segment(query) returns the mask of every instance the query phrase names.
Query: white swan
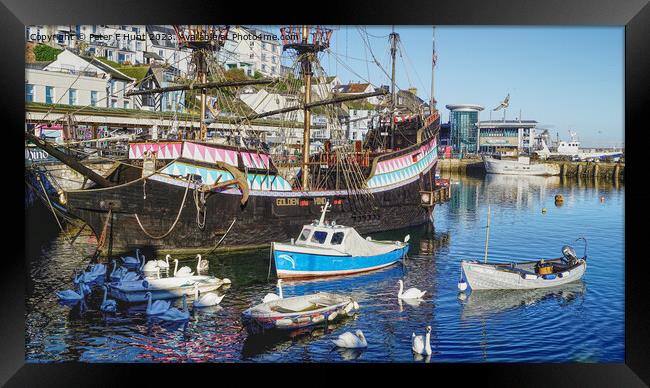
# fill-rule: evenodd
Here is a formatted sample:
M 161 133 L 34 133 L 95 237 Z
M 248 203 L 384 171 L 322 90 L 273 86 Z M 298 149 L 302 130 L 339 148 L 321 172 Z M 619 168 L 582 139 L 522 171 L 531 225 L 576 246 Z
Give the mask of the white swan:
M 366 338 L 361 330 L 356 330 L 354 335 L 350 332 L 346 332 L 338 336 L 337 340 L 331 340 L 337 347 L 344 348 L 367 348 L 367 343 Z
M 146 263 L 142 268 L 143 271 L 146 272 L 153 272 L 157 271 L 159 267 L 158 264 L 158 260 L 151 260 L 147 262 Z
M 146 312 L 147 315 L 157 315 L 165 312 L 170 309 L 171 302 L 167 300 L 157 300 L 152 303 L 152 296 L 151 292 L 146 292 L 145 297 L 148 301 Z
M 397 282 L 399 283 L 399 287 L 398 298 L 401 299 L 415 299 L 423 297 L 426 292 L 427 291 L 420 291 L 419 289 L 415 288 L 409 288 L 408 290 L 404 291 L 403 290 L 403 282 L 401 279 Z
M 190 316 L 187 306 L 186 296 L 187 295 L 183 294 L 182 299 L 183 305 L 183 309 L 181 310 L 177 308 L 173 307 L 169 308 L 169 309 L 156 317 L 160 319 L 167 321 L 182 321 L 189 320 Z
M 131 266 L 136 266 L 140 264 L 140 260 L 139 259 L 140 253 L 139 249 L 135 249 L 136 255 L 136 257 L 128 256 L 126 257 L 122 257 L 121 259 L 124 265 Z
M 263 299 L 262 298 L 262 303 L 265 303 L 283 298 L 283 292 L 281 284 L 282 283 L 282 279 L 278 279 L 277 284 L 279 295 L 272 293 L 267 293 Z
M 76 292 L 70 289 L 62 291 L 57 291 L 56 294 L 60 300 L 65 300 L 69 301 L 78 300 L 82 300 L 84 297 L 84 291 L 83 282 L 79 283 L 79 292 Z
M 156 266 L 155 270 L 147 272 L 145 272 L 146 274 L 147 275 L 143 278 L 146 279 L 160 279 L 160 268 Z
M 432 354 L 430 340 L 431 326 L 426 326 L 426 336 L 416 336 L 414 332 L 412 335 L 412 351 L 417 354 L 430 356 Z
M 112 260 L 113 264 L 113 269 L 110 275 L 110 280 L 113 282 L 118 281 L 120 280 L 122 276 L 128 272 L 128 269 L 124 267 L 120 266 L 118 269 L 116 260 Z
M 89 271 L 86 271 L 94 275 L 99 276 L 105 275 L 106 273 L 106 267 L 104 264 L 98 263 L 96 264 L 91 264 L 90 267 Z
M 169 264 L 169 260 L 171 257 L 168 253 L 165 258 L 165 260 L 157 260 L 157 266 L 162 269 L 169 269 L 170 265 Z
M 174 259 L 175 264 L 174 273 L 174 277 L 188 277 L 193 275 L 194 273 L 189 266 L 184 266 L 179 269 L 178 268 L 178 259 Z
M 193 303 L 193 307 L 206 307 L 218 305 L 222 300 L 226 296 L 224 295 L 220 296 L 215 293 L 210 292 L 205 294 L 201 296 L 199 294 L 199 289 L 198 282 L 194 284 L 195 295 L 195 299 Z
M 209 264 L 207 260 L 202 260 L 202 258 L 201 254 L 197 254 L 197 259 L 198 259 L 197 263 L 196 268 L 197 273 L 208 270 Z
M 126 272 L 122 277 L 118 279 L 119 282 L 123 282 L 140 280 L 142 278 L 141 277 L 138 273 L 134 272 Z
M 102 303 L 100 307 L 100 310 L 104 312 L 114 312 L 116 311 L 117 303 L 116 301 L 111 299 L 107 299 L 108 292 L 108 288 L 104 285 L 103 287 L 104 291 L 104 294 Z
M 75 284 L 84 283 L 89 283 L 95 281 L 99 275 L 95 275 L 89 272 L 80 272 L 82 273 L 77 273 L 73 279 L 73 283 Z

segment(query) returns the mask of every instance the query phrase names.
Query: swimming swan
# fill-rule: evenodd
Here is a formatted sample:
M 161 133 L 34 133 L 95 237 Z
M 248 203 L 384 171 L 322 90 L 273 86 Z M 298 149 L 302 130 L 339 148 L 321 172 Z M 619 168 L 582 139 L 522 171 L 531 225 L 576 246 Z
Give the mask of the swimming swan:
M 56 294 L 60 300 L 74 301 L 75 300 L 82 300 L 84 297 L 84 286 L 83 288 L 84 283 L 80 281 L 79 286 L 79 292 L 76 292 L 70 289 L 62 291 L 57 291 Z
M 148 299 L 148 302 L 146 312 L 147 315 L 154 315 L 161 314 L 165 312 L 170 309 L 171 302 L 166 300 L 157 300 L 152 303 L 152 296 L 151 292 L 147 292 L 144 297 Z
M 179 269 L 178 268 L 178 259 L 174 259 L 175 264 L 174 273 L 174 277 L 188 277 L 193 275 L 194 273 L 189 266 L 184 266 Z
M 183 294 L 182 299 L 183 305 L 183 309 L 181 310 L 177 308 L 173 307 L 169 308 L 169 309 L 156 317 L 160 319 L 167 321 L 184 321 L 189 320 L 190 316 L 187 306 L 186 296 L 187 295 Z
M 157 260 L 157 266 L 162 269 L 169 269 L 170 265 L 169 264 L 169 259 L 172 257 L 168 254 L 167 253 L 165 260 Z
M 420 291 L 419 289 L 415 288 L 411 288 L 403 292 L 403 282 L 401 279 L 397 282 L 399 283 L 399 287 L 398 298 L 401 299 L 414 299 L 421 298 L 427 292 L 425 291 Z
M 361 330 L 356 330 L 354 335 L 350 332 L 346 332 L 340 335 L 339 335 L 337 339 L 332 341 L 337 347 L 344 348 L 349 348 L 353 349 L 358 348 L 367 348 L 367 343 L 366 338 Z
M 143 267 L 141 267 L 144 272 L 153 272 L 157 271 L 159 267 L 158 262 L 158 260 L 151 260 L 145 263 Z
M 194 286 L 195 294 L 195 299 L 193 303 L 193 307 L 206 307 L 218 305 L 222 300 L 226 296 L 224 295 L 220 296 L 215 293 L 210 292 L 205 294 L 201 296 L 199 294 L 199 287 L 197 282 Z
M 108 291 L 108 289 L 106 285 L 102 286 L 104 290 L 104 294 L 102 303 L 100 307 L 100 310 L 104 312 L 114 312 L 116 311 L 117 303 L 116 301 L 111 299 L 107 299 Z
M 207 260 L 202 260 L 202 258 L 201 254 L 197 254 L 197 259 L 198 259 L 197 263 L 196 268 L 197 273 L 208 270 L 209 264 Z
M 91 264 L 90 266 L 90 270 L 86 272 L 88 272 L 96 276 L 101 276 L 106 274 L 106 267 L 104 264 L 98 263 L 96 264 Z
M 122 257 L 121 259 L 124 265 L 131 266 L 136 266 L 140 264 L 140 259 L 139 261 L 140 254 L 138 253 L 140 253 L 139 249 L 135 249 L 136 255 L 136 257 L 129 256 L 125 257 Z
M 112 260 L 113 264 L 113 269 L 110 275 L 110 280 L 113 282 L 118 281 L 120 280 L 122 276 L 128 272 L 128 269 L 124 267 L 120 266 L 118 269 L 116 260 Z
M 412 351 L 417 354 L 430 356 L 432 352 L 431 349 L 430 340 L 431 326 L 426 326 L 426 336 L 416 336 L 415 333 L 412 333 Z
M 281 284 L 282 283 L 282 279 L 278 279 L 277 284 L 279 295 L 273 293 L 269 293 L 265 295 L 265 296 L 262 300 L 263 304 L 274 300 L 282 299 L 283 297 L 283 292 Z

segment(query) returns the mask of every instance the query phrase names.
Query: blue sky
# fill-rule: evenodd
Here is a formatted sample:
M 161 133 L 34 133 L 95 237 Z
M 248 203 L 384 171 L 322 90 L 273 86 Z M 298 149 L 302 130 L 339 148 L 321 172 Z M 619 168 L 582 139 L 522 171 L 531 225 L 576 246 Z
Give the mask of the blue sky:
M 444 121 L 448 120 L 449 112 L 445 104 L 469 103 L 482 105 L 487 109 L 480 113 L 480 120 L 489 120 L 491 111 L 509 92 L 511 96 L 506 118 L 515 120 L 521 110 L 523 119 L 537 120 L 540 128 L 548 128 L 553 135 L 558 131 L 561 138 L 568 139 L 568 129 L 576 131 L 584 147 L 621 145 L 624 139 L 624 27 L 486 27 L 438 26 L 436 30 L 436 50 L 438 59 L 435 74 L 435 95 Z M 323 53 L 320 57 L 322 64 L 329 74 L 337 74 L 342 82 L 370 80 L 374 85 L 389 84 L 389 80 L 379 67 L 373 63 L 371 54 L 362 40 L 359 26 L 335 26 L 330 48 L 333 53 Z M 397 83 L 400 88 L 417 87 L 419 96 L 428 101 L 431 79 L 432 26 L 395 26 L 404 48 L 403 56 L 397 60 Z M 367 26 L 369 46 L 377 59 L 390 75 L 388 36 L 392 26 Z M 501 118 L 502 112 L 493 112 L 492 119 Z

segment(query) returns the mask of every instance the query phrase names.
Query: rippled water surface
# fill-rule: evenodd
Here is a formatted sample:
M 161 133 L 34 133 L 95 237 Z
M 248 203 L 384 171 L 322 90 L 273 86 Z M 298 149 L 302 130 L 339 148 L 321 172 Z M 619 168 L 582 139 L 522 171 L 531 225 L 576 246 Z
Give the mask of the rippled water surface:
M 54 291 L 72 288 L 71 273 L 85 266 L 80 251 L 84 246 L 78 243 L 73 250 L 61 236 L 46 241 L 38 254 L 31 258 L 29 287 L 27 291 L 26 354 L 28 362 L 52 362 L 76 360 L 94 362 L 327 362 L 351 361 L 376 362 L 624 362 L 624 188 L 605 184 L 560 182 L 559 178 L 492 176 L 482 178 L 452 178 L 460 183 L 452 185 L 452 201 L 435 208 L 435 225 L 378 234 L 374 238 L 402 239 L 407 233 L 411 235 L 411 257 L 404 263 L 371 273 L 328 280 L 285 282 L 284 295 L 299 295 L 323 290 L 353 295 L 362 307 L 358 315 L 326 328 L 284 337 L 249 337 L 240 324 L 240 313 L 260 300 L 267 292 L 275 292 L 275 278 L 267 279 L 269 251 L 209 255 L 209 274 L 230 278 L 233 283 L 219 307 L 193 311 L 191 321 L 182 325 L 162 324 L 146 320 L 144 305 L 119 305 L 117 314 L 105 315 L 98 310 L 104 291 L 96 287 L 84 307 L 59 305 Z M 497 292 L 476 291 L 459 297 L 457 290 L 460 259 L 483 258 L 488 204 L 491 208 L 489 258 L 496 261 L 558 257 L 563 244 L 574 244 L 577 252 L 582 254 L 583 242 L 573 243 L 578 236 L 588 239 L 588 267 L 583 280 L 556 289 Z M 362 352 L 334 350 L 331 341 L 344 331 L 363 330 L 370 345 Z M 411 354 L 411 333 L 423 334 L 427 324 L 432 326 L 432 356 L 424 360 Z M 423 301 L 417 305 L 398 303 L 398 279 L 403 279 L 406 287 L 417 287 L 427 292 Z M 178 257 L 183 265 L 195 266 L 195 257 Z M 554 204 L 554 196 L 559 193 L 566 199 L 561 207 Z

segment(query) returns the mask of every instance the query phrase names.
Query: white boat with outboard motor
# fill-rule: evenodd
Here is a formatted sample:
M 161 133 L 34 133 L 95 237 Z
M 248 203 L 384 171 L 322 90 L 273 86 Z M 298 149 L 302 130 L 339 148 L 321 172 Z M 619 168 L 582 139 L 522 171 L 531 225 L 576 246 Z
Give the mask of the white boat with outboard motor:
M 574 241 L 583 240 L 585 245 L 583 257 L 578 257 L 574 249 L 570 246 L 566 245 L 562 247 L 562 257 L 547 260 L 543 259 L 532 261 L 503 263 L 487 262 L 490 221 L 490 206 L 488 210 L 484 261 L 482 263 L 477 260 L 461 260 L 461 275 L 458 287 L 461 292 L 465 291 L 468 287 L 472 290 L 519 289 L 530 289 L 554 287 L 572 282 L 581 279 L 586 270 L 587 250 L 587 241 L 583 236 Z
M 119 282 L 110 284 L 109 288 L 111 296 L 122 301 L 129 302 L 142 302 L 146 300 L 146 295 L 149 291 L 153 300 L 178 298 L 184 295 L 191 296 L 195 295 L 195 284 L 200 292 L 205 293 L 213 291 L 226 284 L 230 284 L 230 281 L 226 279 L 220 279 L 213 276 L 191 276 L 178 278 L 174 277 Z
M 583 257 L 578 257 L 574 249 L 567 245 L 562 247 L 562 257 L 546 260 L 542 259 L 534 261 L 503 263 L 494 263 L 462 260 L 461 264 L 463 276 L 471 290 L 518 289 L 532 289 L 553 287 L 573 282 L 581 279 L 586 270 L 587 251 L 585 238 L 579 238 L 585 240 L 585 251 Z

